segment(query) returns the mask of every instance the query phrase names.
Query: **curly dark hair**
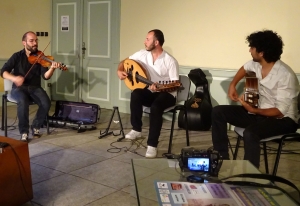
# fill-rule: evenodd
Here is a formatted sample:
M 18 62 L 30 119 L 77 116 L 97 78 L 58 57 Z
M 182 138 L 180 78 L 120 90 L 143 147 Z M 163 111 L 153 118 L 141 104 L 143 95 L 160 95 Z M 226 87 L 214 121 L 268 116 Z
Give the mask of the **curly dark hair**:
M 271 63 L 269 62 L 274 62 L 280 59 L 283 52 L 283 48 L 284 44 L 282 40 L 281 36 L 271 30 L 265 30 L 261 31 L 255 32 L 249 35 L 246 39 L 249 44 L 249 47 L 255 47 L 257 52 L 263 52 L 263 56 L 266 61 L 266 62 Z
M 160 45 L 163 46 L 165 40 L 164 39 L 164 35 L 162 31 L 157 29 L 152 29 L 154 30 L 151 30 L 147 33 L 154 32 L 154 36 L 156 39 L 157 40 L 158 40 Z

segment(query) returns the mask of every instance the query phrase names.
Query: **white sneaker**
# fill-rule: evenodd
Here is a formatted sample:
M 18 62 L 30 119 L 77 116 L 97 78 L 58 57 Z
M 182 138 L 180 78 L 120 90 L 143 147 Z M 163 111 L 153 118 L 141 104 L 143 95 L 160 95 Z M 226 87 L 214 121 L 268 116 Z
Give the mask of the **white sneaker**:
M 125 136 L 126 139 L 135 140 L 136 138 L 140 138 L 141 136 L 141 132 L 138 132 L 134 130 L 132 130 L 127 134 Z
M 21 141 L 28 142 L 28 134 L 27 133 L 23 133 L 21 136 Z
M 155 147 L 149 146 L 148 145 L 147 150 L 145 157 L 148 158 L 155 158 L 157 155 L 157 148 Z

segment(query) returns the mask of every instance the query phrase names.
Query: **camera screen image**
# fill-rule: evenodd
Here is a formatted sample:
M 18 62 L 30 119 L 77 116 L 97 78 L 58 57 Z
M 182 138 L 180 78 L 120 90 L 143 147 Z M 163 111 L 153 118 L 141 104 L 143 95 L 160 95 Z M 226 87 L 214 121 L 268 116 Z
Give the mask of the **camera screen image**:
M 194 171 L 208 172 L 209 170 L 209 158 L 188 158 L 188 165 L 187 165 L 189 170 Z

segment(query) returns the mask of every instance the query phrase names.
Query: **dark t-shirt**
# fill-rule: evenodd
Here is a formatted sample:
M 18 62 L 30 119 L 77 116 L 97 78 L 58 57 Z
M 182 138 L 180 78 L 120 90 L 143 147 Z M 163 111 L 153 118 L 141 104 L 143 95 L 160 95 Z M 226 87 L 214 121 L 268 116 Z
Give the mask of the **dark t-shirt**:
M 2 68 L 1 73 L 2 78 L 3 76 L 3 72 L 7 71 L 7 72 L 11 73 L 16 76 L 21 76 L 25 77 L 25 76 L 31 67 L 33 65 L 29 63 L 25 50 L 25 49 L 22 50 L 13 54 L 4 65 Z M 44 74 L 48 71 L 48 67 L 42 67 L 40 64 L 36 63 L 26 77 L 24 81 L 23 86 L 41 86 L 41 75 L 43 79 L 47 80 L 44 76 Z M 13 84 L 13 88 L 17 87 L 15 86 L 17 85 Z

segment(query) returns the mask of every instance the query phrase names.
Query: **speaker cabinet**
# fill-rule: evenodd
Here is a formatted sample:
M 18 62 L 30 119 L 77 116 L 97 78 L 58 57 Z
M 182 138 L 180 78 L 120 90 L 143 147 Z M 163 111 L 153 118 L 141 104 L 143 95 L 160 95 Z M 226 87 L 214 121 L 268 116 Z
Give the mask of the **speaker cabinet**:
M 9 144 L 2 149 L 2 153 L 0 153 L 0 205 L 19 206 L 29 201 L 33 198 L 32 182 L 29 156 L 28 143 L 24 142 L 1 136 L 0 137 L 0 142 Z

